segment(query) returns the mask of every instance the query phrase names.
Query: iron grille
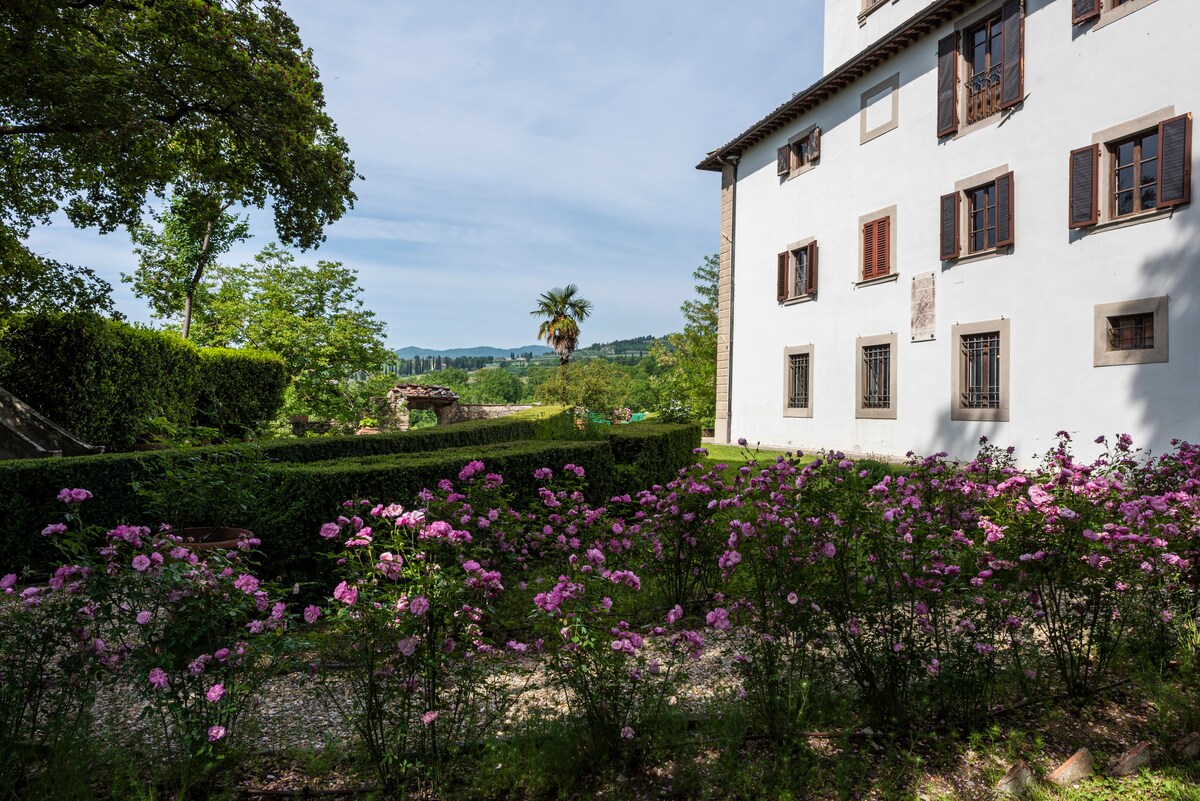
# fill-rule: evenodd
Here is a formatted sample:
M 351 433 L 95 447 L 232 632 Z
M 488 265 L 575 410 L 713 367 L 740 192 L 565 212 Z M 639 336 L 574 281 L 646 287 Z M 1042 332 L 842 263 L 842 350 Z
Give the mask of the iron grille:
M 890 408 L 891 402 L 890 369 L 890 344 L 863 346 L 863 409 L 883 409 Z
M 793 354 L 789 356 L 789 391 L 788 408 L 806 409 L 809 407 L 809 354 Z
M 962 353 L 962 391 L 961 398 L 963 407 L 973 409 L 1000 408 L 1000 337 L 998 331 L 975 335 L 969 335 L 961 337 Z
M 1117 316 L 1108 318 L 1109 325 L 1108 334 L 1109 350 L 1125 350 L 1152 349 L 1154 345 L 1154 313 L 1137 314 Z

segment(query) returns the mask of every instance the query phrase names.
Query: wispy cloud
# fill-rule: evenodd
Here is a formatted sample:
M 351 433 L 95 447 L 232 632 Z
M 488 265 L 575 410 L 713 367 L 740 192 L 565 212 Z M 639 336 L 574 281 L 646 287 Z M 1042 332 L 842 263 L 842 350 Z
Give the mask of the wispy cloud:
M 328 106 L 365 180 L 357 184 L 357 208 L 331 228 L 321 249 L 300 259 L 338 259 L 357 269 L 370 306 L 389 322 L 389 344 L 444 347 L 527 342 L 534 330 L 528 311 L 541 291 L 574 282 L 596 307 L 583 330 L 584 343 L 679 329 L 679 305 L 692 292 L 692 270 L 717 247 L 719 192 L 717 176 L 693 170 L 702 156 L 819 76 L 822 0 L 766 0 L 749 11 L 712 0 L 569 2 L 542 0 L 443 3 L 283 0 L 320 68 Z M 35 233 L 37 244 L 93 266 L 112 280 L 133 261 L 126 238 L 71 231 L 62 224 Z M 269 212 L 251 214 L 256 238 L 228 254 L 231 261 L 245 261 L 272 236 Z M 143 305 L 122 288 L 117 302 L 134 318 L 146 318 Z

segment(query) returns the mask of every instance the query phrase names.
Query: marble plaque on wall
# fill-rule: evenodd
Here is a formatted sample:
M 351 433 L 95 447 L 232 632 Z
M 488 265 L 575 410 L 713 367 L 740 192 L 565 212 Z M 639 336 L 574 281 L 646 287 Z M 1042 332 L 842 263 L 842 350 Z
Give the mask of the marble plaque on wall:
M 930 272 L 915 275 L 912 280 L 911 315 L 911 338 L 912 342 L 930 341 L 935 338 L 936 317 L 935 296 L 935 274 Z

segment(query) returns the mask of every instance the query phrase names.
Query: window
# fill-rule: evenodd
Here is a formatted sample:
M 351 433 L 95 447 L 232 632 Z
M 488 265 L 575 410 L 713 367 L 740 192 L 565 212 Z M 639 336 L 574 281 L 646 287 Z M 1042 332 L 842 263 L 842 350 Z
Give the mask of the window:
M 785 357 L 784 417 L 812 417 L 812 393 L 813 345 L 785 348 Z
M 897 388 L 896 334 L 862 337 L 856 340 L 857 361 L 856 380 L 856 418 L 895 419 L 897 406 L 896 392 Z
M 1111 214 L 1114 218 L 1157 208 L 1157 182 L 1159 151 L 1159 136 L 1157 128 L 1111 145 L 1108 149 L 1112 168 L 1110 179 L 1111 204 Z
M 895 280 L 897 273 L 895 258 L 896 216 L 896 205 L 859 217 L 859 262 L 861 266 L 859 283 L 874 283 Z
M 816 240 L 811 238 L 789 245 L 787 250 L 777 254 L 777 300 L 781 302 L 814 299 L 817 292 L 818 262 L 818 248 Z
M 777 174 L 786 180 L 806 172 L 813 167 L 820 157 L 820 148 L 821 132 L 819 127 L 814 125 L 809 127 L 799 134 L 791 138 L 787 144 L 777 148 Z
M 992 252 L 1014 244 L 1014 218 L 1015 198 L 1013 173 L 1005 165 L 956 183 L 955 192 L 941 197 L 939 248 L 942 261 L 957 260 L 964 251 L 968 256 Z
M 1162 296 L 1095 306 L 1094 367 L 1167 362 L 1169 357 L 1167 335 L 1168 313 L 1168 297 Z
M 964 56 L 968 69 L 966 101 L 966 124 L 970 125 L 998 112 L 1001 107 L 1002 50 L 1003 32 L 1001 15 L 998 13 L 966 32 L 964 40 Z
M 1156 1 L 1157 0 L 1072 0 L 1072 21 L 1076 26 L 1092 20 L 1099 20 L 1095 23 L 1094 28 L 1102 27 Z
M 1007 421 L 1009 417 L 1009 320 L 1001 319 L 986 322 L 956 325 L 952 327 L 952 341 L 955 346 L 952 365 L 951 419 L 971 421 Z
M 1191 114 L 1175 116 L 1173 109 L 1169 107 L 1130 122 L 1095 134 L 1092 145 L 1071 152 L 1069 167 L 1069 228 L 1080 228 L 1137 218 L 1190 202 L 1191 174 Z
M 937 135 L 941 137 L 959 133 L 961 128 L 968 127 L 992 118 L 1001 111 L 1019 104 L 1023 99 L 1023 35 L 1024 7 L 1021 0 L 1006 0 L 999 7 L 981 17 L 976 18 L 952 34 L 940 40 L 938 47 L 938 83 Z

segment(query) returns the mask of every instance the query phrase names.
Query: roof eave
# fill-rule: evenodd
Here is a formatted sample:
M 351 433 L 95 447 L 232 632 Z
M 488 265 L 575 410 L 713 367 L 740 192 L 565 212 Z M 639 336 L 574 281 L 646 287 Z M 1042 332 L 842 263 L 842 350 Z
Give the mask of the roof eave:
M 981 0 L 939 0 L 931 6 L 914 15 L 873 44 L 819 80 L 807 89 L 797 94 L 722 147 L 710 153 L 695 167 L 700 170 L 719 171 L 730 156 L 739 155 L 800 115 L 815 107 L 830 96 L 884 62 L 892 56 L 923 38 L 950 18 Z

